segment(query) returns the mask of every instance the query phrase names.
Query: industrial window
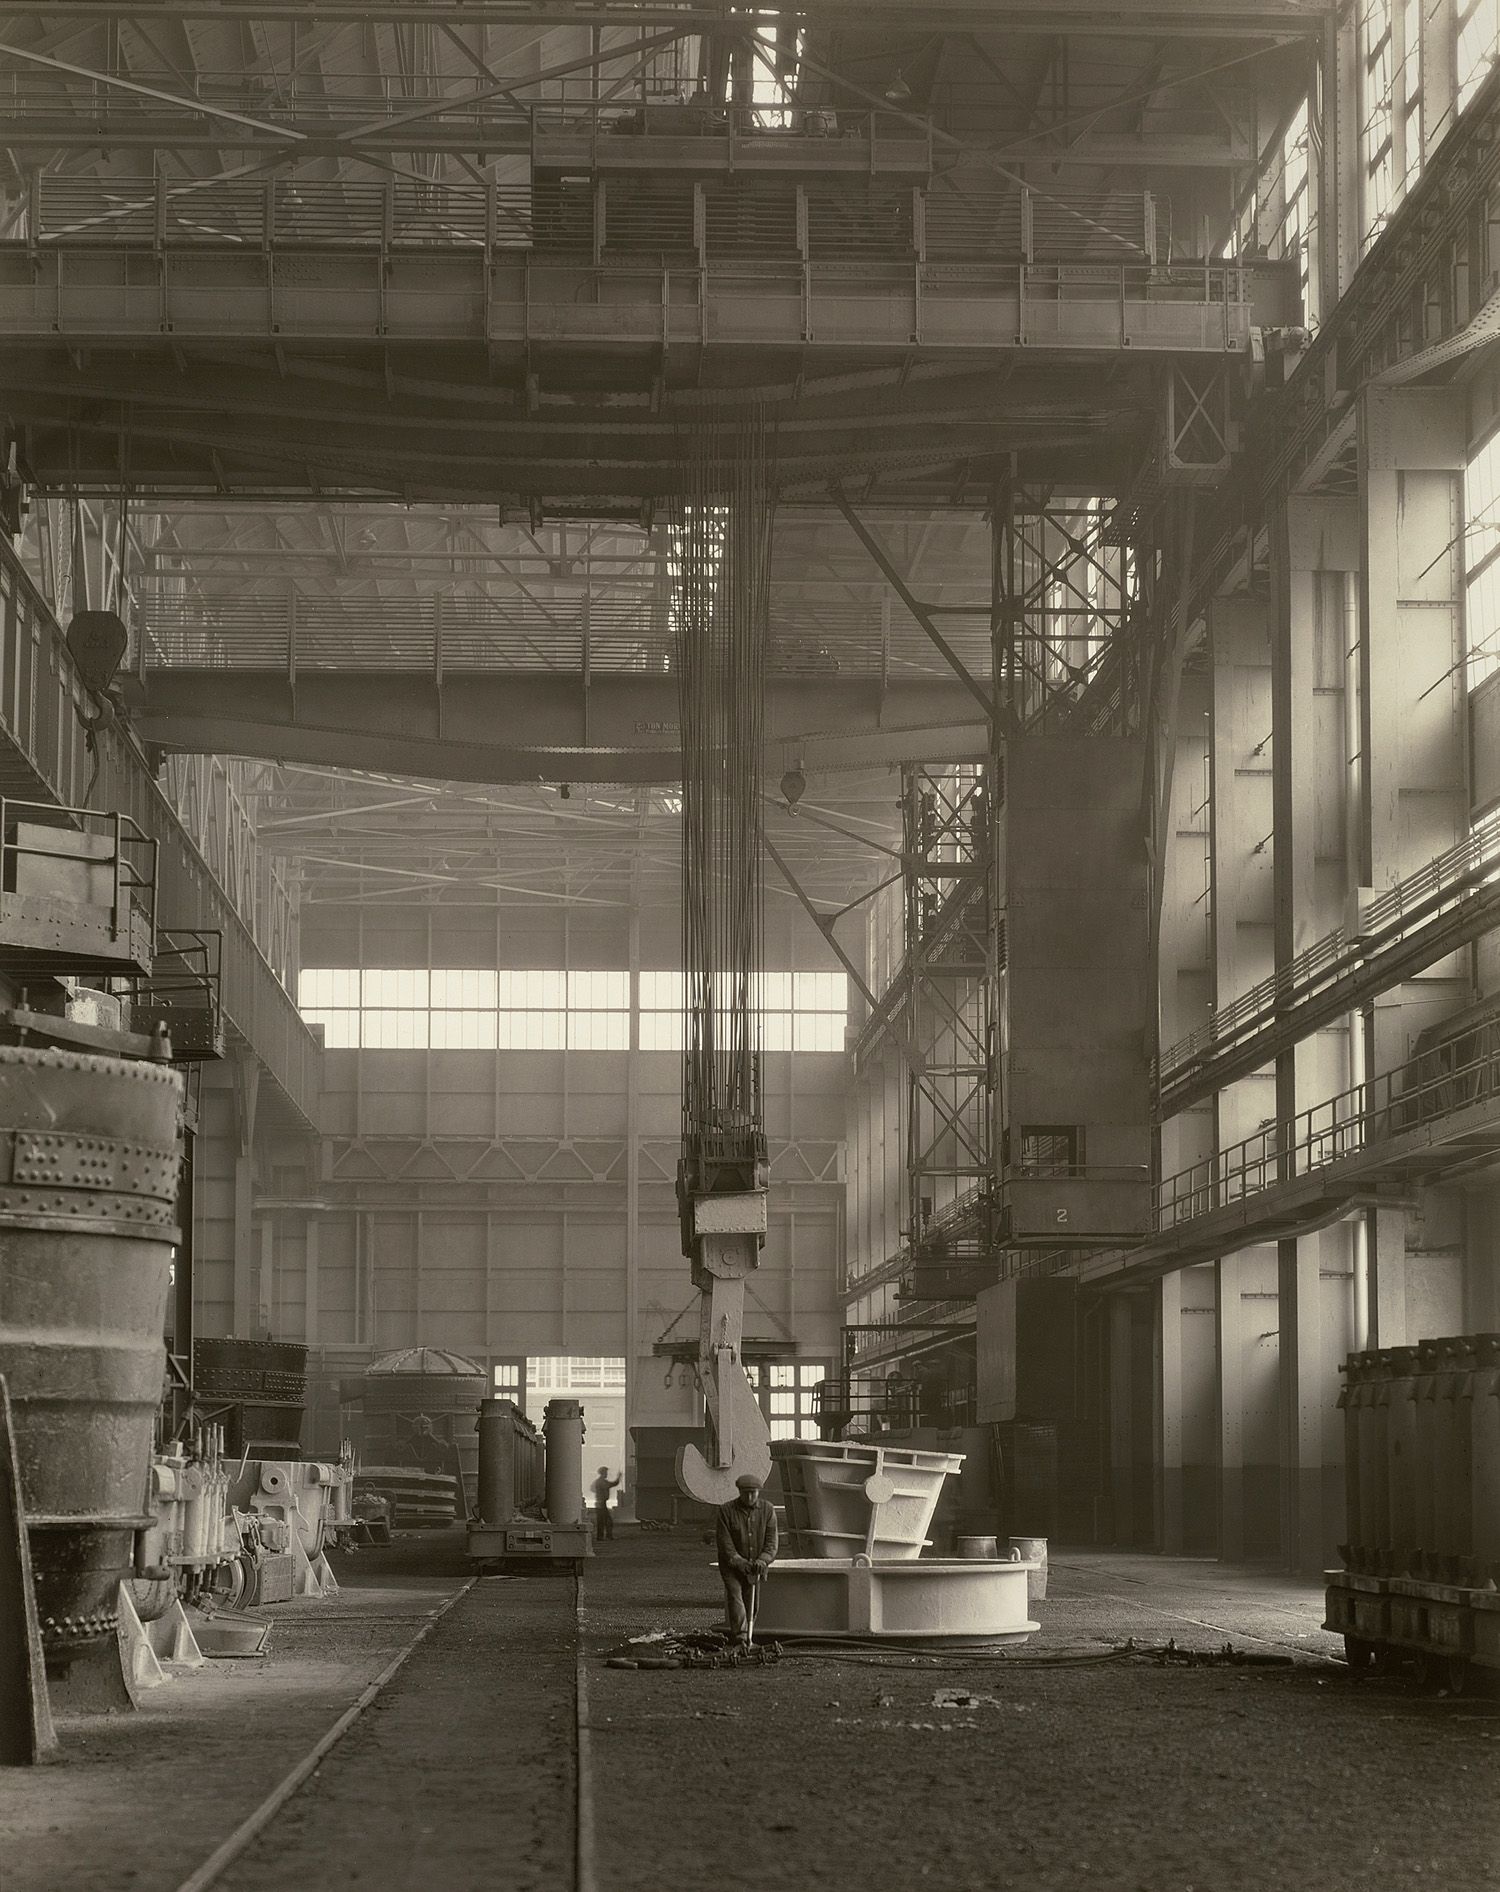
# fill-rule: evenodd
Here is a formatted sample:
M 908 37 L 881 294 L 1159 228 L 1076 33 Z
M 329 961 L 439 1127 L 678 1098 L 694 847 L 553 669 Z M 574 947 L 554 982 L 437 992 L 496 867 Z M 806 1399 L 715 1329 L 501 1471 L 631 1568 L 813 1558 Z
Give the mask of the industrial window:
M 528 1389 L 535 1390 L 612 1392 L 625 1390 L 625 1363 L 623 1357 L 575 1356 L 530 1356 L 526 1364 Z
M 519 1402 L 521 1392 L 524 1362 L 518 1361 L 507 1361 L 495 1364 L 493 1371 L 494 1392 L 497 1397 L 509 1398 Z
M 1288 129 L 1282 145 L 1282 190 L 1283 206 L 1279 229 L 1281 255 L 1296 252 L 1299 262 L 1300 301 L 1305 322 L 1313 322 L 1310 232 L 1312 213 L 1309 183 L 1309 138 L 1308 107 L 1305 100 Z
M 826 1378 L 828 1370 L 826 1363 L 762 1363 L 747 1369 L 769 1423 L 772 1439 L 819 1437 L 815 1415 L 814 1388 Z
M 298 1004 L 306 1021 L 323 1027 L 329 1049 L 456 1050 L 627 1050 L 630 1046 L 630 974 L 624 970 L 566 971 L 559 969 L 456 970 L 307 968 L 299 974 Z M 842 972 L 766 973 L 759 989 L 766 1051 L 841 1052 L 845 1047 L 849 983 Z M 684 976 L 679 971 L 651 971 L 640 974 L 640 1049 L 682 1050 Z
M 1059 1126 L 1021 1125 L 1018 1135 L 1015 1173 L 1029 1177 L 1064 1176 L 1075 1173 L 1082 1162 L 1082 1131 L 1076 1126 Z
M 1468 687 L 1473 691 L 1500 667 L 1500 430 L 1495 431 L 1468 462 L 1465 480 L 1464 536 L 1465 602 L 1465 639 L 1468 658 Z
M 1387 222 L 1397 191 L 1395 172 L 1395 114 L 1394 87 L 1396 11 L 1394 0 L 1363 0 L 1358 16 L 1360 46 L 1361 142 L 1364 166 L 1362 236 L 1367 246 Z
M 527 1049 L 620 1050 L 629 1048 L 629 974 L 623 971 L 366 969 L 308 968 L 299 975 L 299 1007 L 309 1023 L 322 1025 L 330 1049 L 465 1050 Z
M 1457 94 L 1460 111 L 1468 104 L 1483 82 L 1491 66 L 1500 55 L 1500 0 L 1459 0 L 1457 20 Z
M 843 1052 L 848 1014 L 848 978 L 842 972 L 774 972 L 762 974 L 758 989 L 762 1019 L 762 1047 L 767 1052 Z M 681 972 L 655 971 L 640 974 L 640 1047 L 644 1050 L 682 1050 L 683 1044 L 684 976 Z
M 497 1043 L 496 1002 L 498 974 L 488 970 L 435 970 L 430 973 L 430 1048 L 435 1049 L 494 1049 Z
M 360 1042 L 360 972 L 349 969 L 304 969 L 299 976 L 298 1002 L 306 1023 L 323 1026 L 326 1046 L 331 1049 L 356 1048 Z

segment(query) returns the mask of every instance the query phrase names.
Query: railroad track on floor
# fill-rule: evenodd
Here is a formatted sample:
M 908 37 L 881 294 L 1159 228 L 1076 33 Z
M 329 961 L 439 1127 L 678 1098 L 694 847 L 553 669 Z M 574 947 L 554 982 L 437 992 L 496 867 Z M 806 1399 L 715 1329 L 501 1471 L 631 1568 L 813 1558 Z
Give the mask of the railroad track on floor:
M 293 1766 L 253 1810 L 177 1888 L 175 1892 L 207 1892 L 258 1837 L 392 1681 L 442 1618 L 473 1589 L 478 1578 L 472 1578 L 423 1621 L 414 1636 L 401 1648 L 336 1721 Z
M 574 1704 L 574 1892 L 597 1892 L 592 1759 L 588 1682 L 583 1634 L 582 1591 L 582 1572 L 575 1569 L 573 1580 L 575 1647 Z

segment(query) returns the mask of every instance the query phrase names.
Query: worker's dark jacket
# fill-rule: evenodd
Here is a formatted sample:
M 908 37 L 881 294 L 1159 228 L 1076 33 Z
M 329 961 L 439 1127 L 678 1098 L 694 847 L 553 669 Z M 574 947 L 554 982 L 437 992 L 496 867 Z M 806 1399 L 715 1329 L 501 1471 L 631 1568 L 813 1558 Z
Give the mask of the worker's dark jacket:
M 722 1572 L 742 1572 L 743 1566 L 756 1561 L 771 1562 L 778 1552 L 778 1529 L 774 1508 L 763 1497 L 753 1509 L 748 1509 L 737 1500 L 721 1505 L 717 1512 L 716 1537 L 718 1563 Z

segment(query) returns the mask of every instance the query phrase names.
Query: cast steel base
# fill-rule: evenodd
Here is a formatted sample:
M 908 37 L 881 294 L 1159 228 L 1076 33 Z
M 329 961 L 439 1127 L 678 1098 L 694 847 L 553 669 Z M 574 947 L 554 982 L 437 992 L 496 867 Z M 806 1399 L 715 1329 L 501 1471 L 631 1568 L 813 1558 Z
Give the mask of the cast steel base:
M 478 1521 L 469 1524 L 467 1540 L 467 1555 L 476 1562 L 518 1565 L 572 1562 L 593 1556 L 593 1532 L 590 1524 L 555 1526 L 544 1520 L 519 1518 L 506 1525 L 493 1525 Z
M 963 1559 L 856 1560 L 810 1559 L 777 1560 L 761 1587 L 755 1630 L 757 1642 L 784 1637 L 873 1638 L 954 1646 L 988 1646 L 1024 1643 L 1041 1626 L 1028 1616 L 1027 1578 L 1033 1563 Z

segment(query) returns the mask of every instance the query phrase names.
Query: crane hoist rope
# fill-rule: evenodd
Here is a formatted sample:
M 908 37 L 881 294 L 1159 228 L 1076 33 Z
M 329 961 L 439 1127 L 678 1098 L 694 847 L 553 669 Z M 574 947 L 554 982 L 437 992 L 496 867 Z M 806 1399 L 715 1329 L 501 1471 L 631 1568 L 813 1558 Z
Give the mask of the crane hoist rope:
M 769 1432 L 742 1362 L 746 1281 L 758 1265 L 767 1224 L 767 1165 L 761 1087 L 761 1012 L 764 936 L 761 809 L 764 677 L 774 490 L 769 435 L 759 409 L 707 413 L 680 436 L 681 481 L 671 525 L 672 600 L 683 763 L 683 956 L 686 1011 L 682 1149 L 677 1182 L 683 1245 L 700 1297 L 698 1371 L 707 1417 L 708 1451 L 686 1445 L 678 1455 L 677 1480 L 688 1495 L 713 1505 L 733 1498 L 738 1475 L 770 1473 Z

